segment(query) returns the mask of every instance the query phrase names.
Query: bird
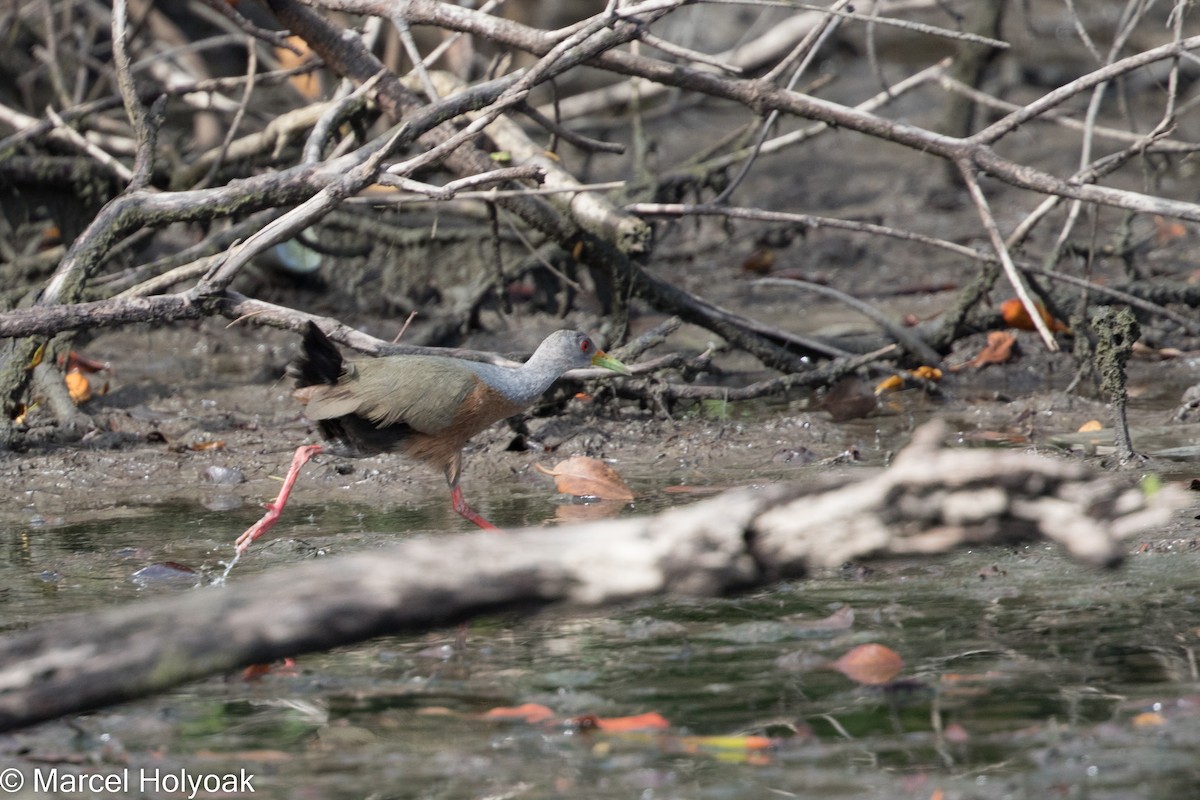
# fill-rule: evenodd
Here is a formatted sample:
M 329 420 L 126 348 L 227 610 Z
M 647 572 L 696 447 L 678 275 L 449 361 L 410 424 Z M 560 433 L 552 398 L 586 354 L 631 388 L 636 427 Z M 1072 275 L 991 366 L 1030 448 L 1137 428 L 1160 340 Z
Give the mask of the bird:
M 305 416 L 318 424 L 321 434 L 330 444 L 301 445 L 296 451 L 277 500 L 263 505 L 268 512 L 234 542 L 239 555 L 277 522 L 302 467 L 314 456 L 324 452 L 353 457 L 393 452 L 441 468 L 449 486 L 453 510 L 482 529 L 497 529 L 468 504 L 461 491 L 462 449 L 471 438 L 494 423 L 525 410 L 568 370 L 595 365 L 623 375 L 631 374 L 626 364 L 600 350 L 587 334 L 566 329 L 549 334 L 524 365 L 509 367 L 442 356 L 416 355 L 346 358 L 316 323 L 309 321 L 304 330 L 301 353 L 286 369 L 296 388 L 292 395 L 305 407 Z

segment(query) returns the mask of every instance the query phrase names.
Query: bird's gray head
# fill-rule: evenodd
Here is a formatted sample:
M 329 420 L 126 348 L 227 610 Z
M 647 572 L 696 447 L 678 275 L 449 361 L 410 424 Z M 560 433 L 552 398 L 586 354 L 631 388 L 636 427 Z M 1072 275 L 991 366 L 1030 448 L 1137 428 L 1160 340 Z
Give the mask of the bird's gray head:
M 532 368 L 548 373 L 552 372 L 557 376 L 571 369 L 595 366 L 603 367 L 624 374 L 630 374 L 624 364 L 601 351 L 587 335 L 579 331 L 561 330 L 549 335 L 541 344 L 527 363 Z

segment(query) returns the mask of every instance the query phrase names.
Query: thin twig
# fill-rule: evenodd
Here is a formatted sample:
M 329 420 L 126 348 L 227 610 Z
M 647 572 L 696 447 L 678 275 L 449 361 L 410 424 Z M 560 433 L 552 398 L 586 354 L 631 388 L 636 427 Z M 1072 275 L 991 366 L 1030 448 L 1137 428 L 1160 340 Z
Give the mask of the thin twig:
M 128 184 L 132 182 L 134 174 L 131 170 L 111 155 L 89 141 L 81 134 L 66 123 L 53 108 L 47 107 L 46 112 L 48 119 L 56 126 L 56 130 L 60 131 L 64 139 L 91 157 L 114 174 L 124 183 Z
M 222 165 L 227 152 L 241 124 L 255 87 L 255 78 L 257 71 L 257 49 L 253 37 L 247 37 L 246 43 L 247 53 L 247 60 L 246 81 L 241 100 L 220 146 L 206 175 L 195 188 L 202 188 L 211 183 Z
M 1005 274 L 1046 346 L 1049 351 L 1057 352 L 1059 348 L 1013 261 L 988 205 L 986 198 L 979 184 L 975 171 L 969 163 L 959 163 L 962 176 Z
M 824 227 L 882 236 L 913 242 L 948 251 L 958 256 L 985 262 L 994 260 L 971 248 L 952 242 L 913 232 L 876 224 L 820 216 L 732 206 L 717 206 L 710 204 L 682 204 L 634 203 L 624 207 L 625 211 L 642 216 L 659 216 L 682 217 L 696 215 L 715 215 L 738 219 L 791 224 L 815 230 Z
M 929 365 L 935 365 L 941 362 L 941 356 L 910 330 L 892 321 L 874 307 L 846 293 L 830 287 L 799 279 L 773 278 L 768 277 L 754 280 L 753 285 L 775 286 L 787 288 L 797 288 L 831 298 L 859 312 L 875 323 L 902 346 L 923 363 Z
M 201 0 L 203 4 L 231 22 L 244 32 L 255 38 L 268 43 L 275 47 L 286 49 L 298 56 L 302 57 L 306 54 L 297 44 L 293 42 L 286 31 L 270 30 L 257 26 L 241 14 L 237 12 L 227 0 Z
M 520 106 L 518 110 L 540 126 L 585 152 L 605 152 L 617 154 L 623 154 L 626 150 L 625 145 L 619 143 L 602 141 L 585 136 L 566 127 L 544 115 L 538 109 L 526 103 Z
M 699 63 L 706 64 L 733 76 L 740 76 L 744 74 L 745 70 L 739 66 L 728 63 L 717 57 L 675 44 L 653 34 L 648 31 L 643 31 L 639 36 L 640 41 L 669 55 Z
M 126 0 L 114 0 L 112 18 L 112 40 L 113 62 L 118 85 L 127 115 L 133 127 L 139 147 L 134 169 L 129 179 L 128 190 L 136 190 L 148 185 L 153 169 L 153 152 L 147 152 L 147 144 L 156 138 L 149 128 L 148 116 L 138 97 L 128 53 L 126 40 L 127 10 Z
M 791 54 L 770 70 L 763 80 L 768 83 L 773 83 L 783 74 L 796 59 L 802 59 L 794 71 L 786 87 L 789 91 L 793 89 L 801 76 L 806 70 L 827 39 L 838 28 L 838 21 L 831 13 L 848 5 L 850 0 L 837 0 L 829 15 L 806 36 L 796 47 Z M 736 175 L 712 202 L 715 206 L 725 204 L 749 174 L 761 151 L 763 145 L 781 114 L 780 110 L 776 109 L 771 111 L 761 128 L 750 154 Z
M 410 26 L 407 20 L 403 15 L 404 4 L 400 3 L 389 19 L 392 23 L 419 80 L 429 102 L 436 102 L 441 98 L 429 75 L 422 57 L 412 35 Z
M 1178 324 L 1193 335 L 1200 335 L 1200 321 L 1175 312 L 1159 304 L 1148 301 L 1124 291 L 1060 272 L 1038 268 L 1031 265 L 1020 265 L 1020 270 L 1024 273 L 1070 284 L 1084 289 L 1091 293 L 1109 297 L 1152 314 L 1168 319 Z

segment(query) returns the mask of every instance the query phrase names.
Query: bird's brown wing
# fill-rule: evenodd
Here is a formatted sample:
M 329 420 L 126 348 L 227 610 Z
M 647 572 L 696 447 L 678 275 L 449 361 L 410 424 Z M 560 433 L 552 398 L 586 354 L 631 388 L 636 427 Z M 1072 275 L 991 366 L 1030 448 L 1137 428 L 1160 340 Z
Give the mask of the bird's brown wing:
M 369 421 L 379 428 L 403 424 L 418 433 L 435 434 L 443 430 L 454 421 L 456 413 L 479 380 L 473 373 L 450 360 L 434 357 L 398 356 L 348 362 L 336 385 L 308 387 L 306 416 L 317 421 L 353 415 Z

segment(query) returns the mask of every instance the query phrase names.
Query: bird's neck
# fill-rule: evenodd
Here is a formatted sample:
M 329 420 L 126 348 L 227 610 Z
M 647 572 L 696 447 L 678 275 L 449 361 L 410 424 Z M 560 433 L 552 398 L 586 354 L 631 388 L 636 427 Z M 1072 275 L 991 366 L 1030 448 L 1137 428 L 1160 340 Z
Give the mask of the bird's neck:
M 517 368 L 510 368 L 482 363 L 472 363 L 470 368 L 490 385 L 501 392 L 507 400 L 523 408 L 533 404 L 553 383 L 561 373 L 546 369 L 546 365 L 536 362 L 537 353 L 529 361 Z

